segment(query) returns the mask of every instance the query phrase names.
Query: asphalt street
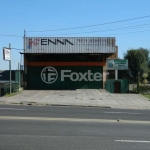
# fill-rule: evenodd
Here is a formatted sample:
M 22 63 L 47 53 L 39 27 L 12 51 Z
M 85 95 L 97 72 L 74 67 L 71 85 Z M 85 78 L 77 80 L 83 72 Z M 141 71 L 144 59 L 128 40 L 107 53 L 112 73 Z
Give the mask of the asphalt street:
M 78 118 L 97 119 L 111 119 L 134 120 L 141 120 L 150 121 L 150 110 L 139 110 L 133 109 L 135 110 L 125 109 L 118 109 L 104 108 L 86 107 L 73 107 L 63 106 L 65 107 L 59 106 L 31 106 L 13 105 L 0 105 L 0 116 L 16 116 L 35 117 L 43 117 L 62 118 Z
M 5 150 L 47 150 L 51 149 L 60 150 L 71 150 L 69 149 L 78 150 L 124 150 L 128 149 L 133 150 L 150 150 L 150 132 L 149 128 L 150 124 L 150 111 L 146 110 L 134 110 L 108 109 L 96 108 L 74 107 L 55 107 L 49 106 L 45 107 L 35 106 L 30 106 L 0 105 L 0 149 Z M 116 121 L 117 119 L 121 119 L 121 122 Z

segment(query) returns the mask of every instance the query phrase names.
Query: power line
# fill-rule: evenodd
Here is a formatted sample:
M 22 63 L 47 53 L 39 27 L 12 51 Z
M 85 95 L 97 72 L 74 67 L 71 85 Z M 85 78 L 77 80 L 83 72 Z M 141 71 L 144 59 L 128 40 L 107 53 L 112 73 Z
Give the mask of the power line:
M 54 30 L 50 30 L 36 31 L 26 31 L 29 32 L 41 32 L 54 31 L 67 30 L 76 29 L 83 28 L 87 28 L 97 26 L 111 24 L 115 24 L 116 23 L 129 21 L 134 20 L 145 18 L 146 18 L 150 17 L 150 15 L 149 15 L 147 16 L 146 16 L 134 18 L 123 20 L 118 21 L 110 22 L 99 24 L 91 25 L 87 26 L 83 26 L 71 28 L 58 29 Z M 6 36 L 19 37 L 23 38 L 23 36 L 15 35 L 0 34 L 0 36 Z M 74 32 L 73 34 L 75 34 Z
M 97 26 L 103 25 L 112 24 L 123 22 L 134 20 L 141 19 L 145 18 L 150 17 L 150 15 L 146 16 L 144 16 L 140 17 L 127 19 L 123 20 L 116 21 L 104 23 L 91 25 L 83 26 L 69 28 L 65 28 L 52 30 L 48 30 L 34 31 L 25 31 L 28 32 L 43 32 L 54 31 L 67 30 L 72 30 L 82 28 L 87 28 Z
M 117 25 L 112 25 L 114 26 L 111 25 L 110 27 L 117 27 L 118 26 L 124 28 L 130 27 L 129 28 L 131 27 L 132 28 L 131 26 L 123 26 L 125 25 L 129 25 L 136 24 L 138 25 L 136 25 L 132 27 L 141 26 L 141 24 L 138 24 L 136 23 L 147 23 L 148 21 L 148 24 L 142 24 L 144 27 L 144 25 L 148 25 L 150 21 L 150 20 L 145 20 L 147 21 L 142 21 L 138 22 L 140 21 L 136 22 L 128 23 Z M 50 36 L 55 36 L 66 35 L 77 34 L 84 33 L 85 31 L 86 34 L 86 30 L 84 31 L 83 29 L 84 32 L 80 31 L 82 32 L 75 33 L 77 32 L 73 33 L 62 33 L 58 34 L 60 33 L 54 35 L 42 34 L 38 34 L 38 36 L 47 36 L 45 37 Z M 98 30 L 99 33 L 99 31 L 108 30 L 116 30 L 116 28 L 114 28 L 108 29 L 110 28 L 106 29 L 108 28 L 105 29 L 105 27 L 102 27 L 100 28 L 104 30 Z M 91 33 L 96 31 L 90 31 L 89 30 L 87 30 Z M 36 35 L 35 33 L 34 35 Z M 26 35 L 27 37 L 27 34 Z
M 114 34 L 102 35 L 105 36 L 111 36 L 124 34 L 136 33 L 143 32 L 150 31 L 150 30 L 143 30 L 141 31 L 137 31 L 133 32 L 123 33 Z
M 24 49 L 12 48 L 10 49 L 19 50 L 24 50 Z M 8 49 L 9 49 L 9 48 L 8 47 Z
M 88 31 L 82 32 L 72 33 L 68 33 L 64 34 L 66 33 L 62 34 L 58 34 L 54 36 L 67 35 L 78 34 L 87 33 L 91 33 L 100 32 L 104 32 L 114 30 L 126 30 L 134 28 L 139 28 L 145 26 L 150 25 L 150 23 L 146 23 L 148 24 L 141 24 L 133 26 L 127 26 L 119 28 L 113 28 L 102 30 Z
M 134 33 L 138 33 L 143 32 L 150 31 L 150 30 L 144 30 L 142 31 L 138 31 L 125 33 L 114 34 L 104 35 L 105 36 L 118 35 L 127 34 Z
M 0 35 L 1 36 L 7 36 L 18 37 L 22 37 L 23 39 L 23 36 L 13 35 L 1 34 Z
M 12 48 L 10 49 L 19 50 L 24 50 L 24 49 Z

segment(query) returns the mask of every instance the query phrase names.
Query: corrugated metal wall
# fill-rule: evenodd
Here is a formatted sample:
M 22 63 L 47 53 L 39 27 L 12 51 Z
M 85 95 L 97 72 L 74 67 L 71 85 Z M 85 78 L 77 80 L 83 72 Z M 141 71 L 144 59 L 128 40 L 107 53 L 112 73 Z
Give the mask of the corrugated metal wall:
M 115 53 L 116 51 L 116 41 L 114 37 L 25 37 L 24 41 L 25 53 Z

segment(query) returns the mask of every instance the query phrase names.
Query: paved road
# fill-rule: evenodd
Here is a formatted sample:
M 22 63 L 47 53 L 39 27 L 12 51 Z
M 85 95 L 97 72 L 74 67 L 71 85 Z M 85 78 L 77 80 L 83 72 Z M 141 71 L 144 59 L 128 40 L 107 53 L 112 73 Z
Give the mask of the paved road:
M 149 128 L 150 124 L 150 111 L 146 110 L 132 110 L 110 109 L 91 108 L 71 107 L 52 107 L 26 106 L 4 105 L 0 105 L 0 149 L 5 150 L 54 150 L 52 149 L 59 150 L 102 150 L 117 150 L 115 149 L 124 150 L 128 149 L 133 150 L 150 150 L 150 132 Z M 124 122 L 117 122 L 116 119 L 121 118 Z M 134 118 L 132 120 L 131 116 Z
M 84 107 L 73 107 L 63 106 L 65 107 L 59 106 L 31 106 L 13 105 L 0 105 L 0 116 L 13 116 L 36 117 L 43 117 L 62 118 L 75 118 L 94 119 L 111 119 L 115 120 L 119 119 L 124 120 L 137 120 L 150 121 L 150 110 L 138 110 L 120 109 L 102 108 Z

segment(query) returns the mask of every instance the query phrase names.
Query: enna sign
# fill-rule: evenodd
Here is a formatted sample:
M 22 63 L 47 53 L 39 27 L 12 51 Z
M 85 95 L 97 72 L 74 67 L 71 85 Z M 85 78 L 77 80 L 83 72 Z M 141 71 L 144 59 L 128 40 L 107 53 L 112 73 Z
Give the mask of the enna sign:
M 65 81 L 66 78 L 68 78 L 72 81 L 102 81 L 102 74 L 99 72 L 92 73 L 91 70 L 87 70 L 87 72 L 73 72 L 70 70 L 61 70 L 60 73 L 60 79 L 61 81 Z M 48 84 L 51 84 L 55 82 L 58 78 L 58 74 L 57 70 L 53 67 L 49 66 L 50 67 L 45 67 L 41 72 L 41 77 L 42 81 Z
M 31 46 L 35 46 L 42 45 L 40 46 L 45 45 L 51 45 L 49 44 L 57 45 L 61 44 L 62 45 L 66 45 L 67 43 L 71 45 L 75 45 L 67 39 L 60 40 L 58 39 L 50 40 L 52 39 L 47 39 L 43 38 L 45 39 L 38 38 L 34 38 L 36 39 L 29 38 L 27 44 L 27 48 L 30 49 L 33 47 Z

